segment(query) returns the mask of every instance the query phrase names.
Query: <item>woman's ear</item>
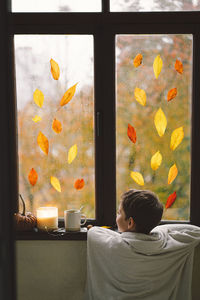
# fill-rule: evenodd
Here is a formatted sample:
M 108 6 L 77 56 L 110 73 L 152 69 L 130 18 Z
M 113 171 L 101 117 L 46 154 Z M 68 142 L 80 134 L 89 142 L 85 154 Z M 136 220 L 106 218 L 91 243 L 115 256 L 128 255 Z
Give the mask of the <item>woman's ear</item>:
M 133 231 L 135 227 L 135 223 L 132 217 L 130 217 L 128 221 L 128 229 L 129 231 Z

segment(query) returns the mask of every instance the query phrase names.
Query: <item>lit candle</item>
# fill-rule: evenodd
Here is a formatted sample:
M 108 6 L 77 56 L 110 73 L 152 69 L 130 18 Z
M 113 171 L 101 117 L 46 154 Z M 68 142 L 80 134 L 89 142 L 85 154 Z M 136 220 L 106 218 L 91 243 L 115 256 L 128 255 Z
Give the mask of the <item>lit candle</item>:
M 40 230 L 47 231 L 45 230 L 51 231 L 57 229 L 58 229 L 58 208 L 56 207 L 41 207 L 37 209 L 37 228 Z

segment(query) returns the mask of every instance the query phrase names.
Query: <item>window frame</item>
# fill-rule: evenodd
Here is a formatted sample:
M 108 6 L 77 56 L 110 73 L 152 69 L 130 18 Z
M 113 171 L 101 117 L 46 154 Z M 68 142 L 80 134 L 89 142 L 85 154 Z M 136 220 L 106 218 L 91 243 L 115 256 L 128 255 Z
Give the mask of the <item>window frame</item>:
M 186 33 L 193 34 L 193 63 L 192 96 L 191 153 L 191 163 L 190 222 L 176 221 L 167 221 L 161 223 L 189 223 L 200 226 L 200 201 L 197 200 L 200 193 L 200 160 L 197 159 L 200 152 L 200 118 L 198 118 L 198 111 L 200 111 L 200 104 L 198 100 L 200 97 L 200 86 L 198 82 L 200 78 L 200 12 L 196 11 L 190 12 L 109 12 L 109 1 L 102 0 L 102 12 L 94 13 L 68 13 L 7 13 L 7 22 L 8 68 L 11 72 L 7 74 L 7 81 L 6 86 L 9 102 L 9 107 L 5 108 L 5 112 L 6 116 L 9 121 L 9 129 L 5 137 L 8 141 L 10 147 L 7 162 L 9 161 L 8 166 L 12 165 L 12 171 L 10 175 L 10 183 L 6 177 L 6 186 L 12 190 L 11 201 L 14 211 L 18 206 L 18 182 L 16 116 L 16 99 L 15 86 L 14 63 L 13 38 L 15 34 L 92 34 L 94 37 L 94 92 L 95 104 L 94 108 L 95 124 L 95 172 L 96 220 L 88 220 L 88 223 L 96 225 L 107 225 L 114 226 L 116 217 L 116 127 L 115 123 L 116 119 L 115 64 L 115 35 L 120 34 L 182 34 Z M 63 226 L 63 220 L 60 220 L 60 226 Z M 26 238 L 31 235 L 27 233 Z

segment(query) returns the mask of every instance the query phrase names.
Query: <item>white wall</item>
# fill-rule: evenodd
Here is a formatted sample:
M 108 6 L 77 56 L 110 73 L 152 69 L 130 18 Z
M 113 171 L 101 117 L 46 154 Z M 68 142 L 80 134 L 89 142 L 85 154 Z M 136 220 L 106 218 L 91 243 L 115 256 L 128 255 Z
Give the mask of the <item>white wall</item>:
M 17 253 L 16 259 L 17 261 L 17 276 L 18 296 L 18 300 L 81 300 L 83 299 L 84 288 L 86 276 L 86 241 L 17 241 L 16 249 Z M 193 300 L 200 300 L 200 245 L 196 250 L 194 259 L 193 282 Z

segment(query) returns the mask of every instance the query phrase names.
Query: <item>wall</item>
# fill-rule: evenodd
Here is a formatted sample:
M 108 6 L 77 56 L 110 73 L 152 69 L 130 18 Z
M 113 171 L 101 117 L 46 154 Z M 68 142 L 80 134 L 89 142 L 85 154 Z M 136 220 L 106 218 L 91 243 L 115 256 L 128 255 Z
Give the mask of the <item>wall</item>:
M 18 300 L 68 300 L 82 300 L 83 298 L 86 273 L 86 241 L 18 241 L 16 246 L 17 252 L 17 276 L 18 296 Z M 193 292 L 193 300 L 200 300 L 200 284 L 199 280 L 200 276 L 200 245 L 196 249 L 194 259 L 193 280 L 193 284 L 192 288 Z

